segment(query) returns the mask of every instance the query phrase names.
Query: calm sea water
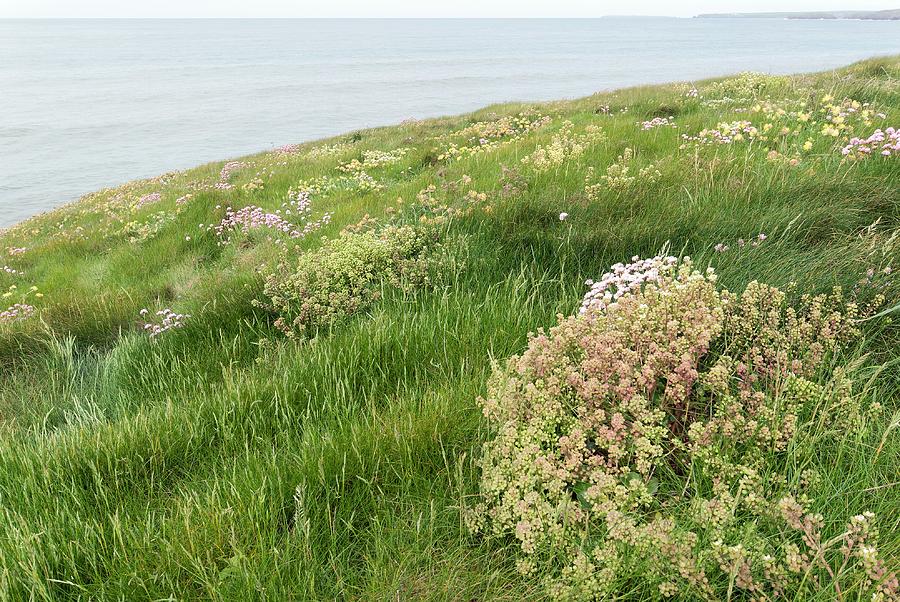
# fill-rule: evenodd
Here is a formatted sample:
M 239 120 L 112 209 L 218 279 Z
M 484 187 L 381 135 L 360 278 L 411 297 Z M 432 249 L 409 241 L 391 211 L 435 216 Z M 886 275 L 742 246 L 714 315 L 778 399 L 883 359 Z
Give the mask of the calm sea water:
M 472 110 L 493 102 L 574 97 L 626 85 L 694 79 L 748 70 L 784 73 L 825 69 L 874 55 L 900 52 L 900 22 L 629 18 L 587 20 L 108 20 L 0 21 L 0 228 L 99 188 L 138 178 L 369 126 Z

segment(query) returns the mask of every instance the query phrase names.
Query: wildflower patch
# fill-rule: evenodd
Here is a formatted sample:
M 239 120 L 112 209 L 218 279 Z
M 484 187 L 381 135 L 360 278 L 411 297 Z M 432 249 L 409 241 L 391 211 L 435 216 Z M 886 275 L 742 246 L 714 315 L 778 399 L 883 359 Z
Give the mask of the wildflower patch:
M 875 518 L 867 512 L 847 518 L 847 528 L 833 537 L 825 525 L 842 517 L 823 518 L 814 511 L 818 476 L 791 454 L 795 443 L 817 424 L 828 424 L 831 436 L 862 431 L 876 407 L 865 407 L 842 371 L 823 379 L 819 369 L 855 336 L 860 310 L 837 291 L 789 303 L 784 292 L 753 281 L 740 295 L 717 288 L 714 270 L 698 271 L 688 258 L 657 257 L 617 266 L 591 286 L 578 313 L 532 336 L 524 353 L 496 366 L 481 404 L 493 432 L 480 461 L 482 476 L 479 500 L 465 515 L 473 531 L 513 537 L 518 542 L 520 572 L 544 574 L 549 594 L 556 599 L 591 600 L 617 594 L 618 577 L 640 573 L 642 580 L 628 583 L 649 598 L 679 594 L 687 599 L 722 600 L 740 592 L 743 600 L 802 599 L 817 592 L 841 599 L 896 599 L 900 586 L 878 554 Z
M 320 328 L 329 327 L 350 316 L 365 310 L 381 297 L 385 288 L 394 288 L 409 291 L 426 286 L 431 282 L 433 266 L 438 255 L 439 232 L 436 228 L 424 226 L 390 226 L 381 229 L 357 232 L 346 231 L 320 248 L 303 254 L 298 259 L 286 259 L 266 277 L 264 289 L 265 299 L 255 303 L 278 316 L 274 324 L 287 335 L 293 337 L 307 337 Z
M 606 137 L 601 127 L 597 125 L 588 125 L 583 132 L 579 134 L 574 132 L 574 124 L 570 121 L 566 121 L 548 144 L 537 147 L 531 154 L 523 158 L 521 162 L 539 173 L 558 168 L 567 161 L 572 160 L 580 156 L 593 144 L 604 141 Z

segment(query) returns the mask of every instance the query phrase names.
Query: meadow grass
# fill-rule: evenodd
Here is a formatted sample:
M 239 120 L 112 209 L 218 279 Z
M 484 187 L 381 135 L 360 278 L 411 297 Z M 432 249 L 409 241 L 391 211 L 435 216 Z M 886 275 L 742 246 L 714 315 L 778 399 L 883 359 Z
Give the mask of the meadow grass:
M 816 295 L 838 286 L 866 301 L 883 294 L 882 310 L 900 301 L 900 161 L 896 155 L 850 161 L 839 151 L 850 139 L 900 122 L 900 57 L 869 60 L 834 72 L 790 77 L 746 76 L 693 84 L 635 88 L 553 103 L 496 105 L 469 115 L 413 122 L 247 157 L 224 181 L 218 163 L 96 193 L 0 233 L 0 262 L 19 273 L 0 272 L 1 310 L 21 300 L 36 311 L 30 318 L 0 322 L 0 596 L 4 599 L 192 599 L 527 600 L 547 597 L 542 575 L 516 572 L 516 538 L 474 535 L 463 522 L 464 509 L 478 499 L 482 446 L 492 436 L 476 399 L 485 394 L 492 363 L 523 351 L 530 333 L 576 311 L 587 286 L 617 262 L 667 252 L 716 269 L 720 284 L 736 292 L 755 280 Z M 417 224 L 421 207 L 437 207 L 444 256 L 428 286 L 407 289 L 383 282 L 373 304 L 304 338 L 285 336 L 262 306 L 265 274 L 321 246 L 361 219 Z M 881 557 L 896 571 L 900 554 L 900 332 L 893 312 L 860 323 L 862 335 L 842 357 L 862 386 L 857 395 L 880 402 L 883 412 L 871 429 L 804 452 L 822 477 L 817 507 L 840 522 L 867 509 L 878 515 Z M 871 104 L 871 117 L 834 136 L 821 133 L 822 123 L 783 136 L 704 145 L 682 138 L 741 119 L 778 128 L 789 118 L 753 109 L 764 101 L 813 112 L 825 96 Z M 303 184 L 310 189 L 310 221 L 330 212 L 331 222 L 304 237 L 288 238 L 261 226 L 223 240 L 206 227 L 220 222 L 227 207 L 257 206 L 274 213 Z M 549 117 L 548 123 L 473 143 L 458 132 L 480 122 L 495 122 L 524 113 Z M 604 185 L 589 199 L 584 186 L 590 167 L 599 178 L 627 149 L 634 149 L 629 183 Z M 143 308 L 187 314 L 183 325 L 150 338 L 143 328 Z M 376 185 L 345 177 L 339 166 L 400 147 L 408 153 L 363 169 Z M 576 136 L 598 125 L 603 137 L 557 151 L 551 145 L 568 120 Z M 616 599 L 650 599 L 635 572 L 616 576 Z M 545 170 L 523 160 L 543 146 L 551 159 Z M 669 116 L 677 126 L 642 130 L 640 122 Z M 442 159 L 450 140 L 478 151 Z M 824 589 L 813 599 L 832 600 L 835 592 Z M 651 164 L 658 177 L 639 173 Z

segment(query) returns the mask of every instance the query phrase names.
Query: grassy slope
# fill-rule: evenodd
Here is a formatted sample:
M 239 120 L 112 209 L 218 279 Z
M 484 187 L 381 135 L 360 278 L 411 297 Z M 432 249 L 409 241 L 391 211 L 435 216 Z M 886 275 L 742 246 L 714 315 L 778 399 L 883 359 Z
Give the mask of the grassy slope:
M 553 124 L 492 153 L 451 163 L 435 161 L 442 145 L 433 138 L 481 120 L 519 112 L 523 105 L 497 105 L 472 114 L 355 133 L 343 156 L 312 159 L 304 154 L 251 156 L 233 178 L 235 190 L 193 190 L 191 182 L 217 180 L 221 163 L 101 193 L 0 234 L 0 259 L 25 275 L 0 274 L 0 288 L 38 286 L 40 318 L 0 327 L 0 513 L 0 597 L 180 599 L 533 599 L 543 594 L 540 584 L 517 576 L 505 541 L 475 540 L 463 528 L 458 509 L 478 488 L 474 463 L 484 432 L 475 398 L 483 392 L 491 361 L 522 350 L 528 333 L 577 307 L 585 279 L 599 276 L 611 263 L 669 248 L 716 266 L 724 285 L 737 290 L 753 278 L 779 286 L 794 280 L 811 293 L 855 285 L 870 266 L 897 265 L 900 164 L 895 158 L 842 165 L 839 152 L 819 146 L 795 168 L 768 160 L 757 144 L 678 151 L 681 135 L 747 116 L 735 111 L 743 102 L 713 106 L 685 101 L 683 85 L 626 90 L 533 107 L 553 117 Z M 451 226 L 465 264 L 441 289 L 427 294 L 395 295 L 308 344 L 286 341 L 251 301 L 260 295 L 262 279 L 255 268 L 276 261 L 278 248 L 258 236 L 224 246 L 197 226 L 215 220 L 217 204 L 279 206 L 296 180 L 326 174 L 365 149 L 415 148 L 400 164 L 370 171 L 389 186 L 379 193 L 339 192 L 313 197 L 316 211 L 334 211 L 334 222 L 321 233 L 331 236 L 366 213 L 379 218 L 398 196 L 411 200 L 425 186 L 472 177 L 471 188 L 488 193 L 491 212 L 477 211 Z M 885 557 L 900 555 L 900 442 L 895 430 L 877 458 L 871 445 L 820 452 L 828 505 L 845 517 L 867 507 L 880 515 Z M 775 99 L 825 93 L 872 102 L 887 113 L 886 126 L 900 122 L 900 58 L 865 62 L 839 72 L 788 79 L 765 92 Z M 564 119 L 603 126 L 608 139 L 549 174 L 520 171 L 528 185 L 501 197 L 500 165 L 514 166 L 538 144 L 545 144 Z M 888 363 L 871 385 L 887 409 L 883 431 L 898 405 L 900 328 L 882 319 L 867 323 L 863 348 L 872 364 Z M 626 147 L 637 148 L 639 165 L 657 162 L 661 181 L 588 201 L 583 192 L 587 166 L 603 171 Z M 176 218 L 142 243 L 129 242 L 113 198 L 118 191 L 131 200 L 160 190 L 163 199 L 126 217 L 144 223 L 188 191 L 194 195 Z M 169 307 L 192 316 L 185 327 L 151 341 L 138 328 L 139 309 Z M 713 246 L 761 233 L 770 238 L 758 248 L 715 254 Z M 641 131 L 635 121 L 672 114 L 679 127 Z M 269 171 L 262 192 L 240 189 L 263 167 Z M 318 234 L 299 243 L 303 249 L 320 245 Z M 21 255 L 5 255 L 8 246 L 29 248 Z

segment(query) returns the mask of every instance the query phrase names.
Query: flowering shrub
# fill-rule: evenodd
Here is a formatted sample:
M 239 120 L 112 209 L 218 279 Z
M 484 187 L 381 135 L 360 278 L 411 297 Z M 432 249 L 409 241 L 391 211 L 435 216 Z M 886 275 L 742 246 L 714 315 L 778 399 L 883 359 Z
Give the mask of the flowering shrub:
M 820 366 L 856 334 L 857 307 L 839 293 L 804 298 L 792 307 L 781 290 L 753 282 L 740 295 L 717 289 L 714 271 L 698 272 L 688 258 L 659 257 L 616 266 L 586 294 L 581 312 L 532 337 L 526 351 L 494 369 L 482 407 L 494 434 L 483 450 L 480 499 L 465 515 L 473 530 L 515 537 L 520 548 L 519 571 L 544 573 L 550 594 L 557 599 L 592 600 L 615 594 L 617 578 L 640 573 L 640 582 L 628 581 L 647 598 L 680 594 L 686 599 L 753 599 L 804 599 L 815 591 L 834 594 L 837 599 L 855 599 L 896 600 L 900 586 L 878 553 L 876 531 L 870 513 L 852 517 L 846 529 L 833 537 L 826 533 L 825 520 L 813 511 L 818 476 L 788 451 L 812 424 L 829 424 L 831 433 L 859 432 L 875 407 L 864 407 L 850 380 L 839 370 L 829 380 L 815 382 Z
M 520 139 L 529 133 L 548 125 L 551 121 L 550 117 L 531 112 L 522 112 L 517 115 L 502 117 L 494 121 L 481 121 L 466 127 L 445 138 L 462 140 L 460 142 L 451 141 L 446 150 L 438 156 L 438 160 L 454 160 L 472 156 L 491 151 Z
M 380 230 L 346 231 L 318 249 L 302 254 L 296 262 L 285 261 L 266 277 L 264 292 L 266 300 L 255 303 L 277 314 L 275 325 L 289 336 L 305 336 L 319 328 L 331 326 L 346 317 L 364 310 L 381 297 L 383 286 L 410 290 L 427 285 L 430 281 L 430 271 L 437 257 L 438 229 L 431 227 L 389 226 Z
M 225 163 L 220 172 L 219 179 L 215 186 L 215 188 L 222 190 L 229 190 L 233 188 L 233 186 L 230 182 L 231 175 L 235 172 L 246 167 L 246 163 L 239 161 L 230 161 Z
M 356 189 L 365 192 L 373 192 L 383 190 L 386 186 L 380 182 L 366 172 L 361 170 L 351 174 L 351 185 Z
M 287 144 L 282 146 L 275 148 L 273 152 L 277 155 L 290 155 L 295 154 L 299 152 L 301 147 L 297 144 Z
M 744 72 L 735 77 L 713 83 L 707 90 L 708 95 L 720 98 L 726 97 L 747 98 L 754 98 L 764 93 L 768 93 L 783 87 L 789 82 L 788 78 L 781 76 L 774 76 L 762 73 L 752 72 Z
M 639 123 L 642 131 L 652 130 L 661 127 L 666 127 L 677 128 L 677 126 L 670 117 L 656 117 L 652 119 L 644 121 Z
M 829 94 L 817 100 L 786 99 L 775 101 L 768 99 L 757 101 L 751 108 L 737 110 L 750 114 L 754 121 L 742 120 L 720 123 L 715 128 L 702 130 L 695 136 L 683 134 L 681 149 L 687 148 L 688 144 L 705 145 L 731 144 L 743 141 L 761 143 L 767 158 L 771 161 L 793 166 L 800 165 L 802 155 L 809 153 L 816 147 L 831 149 L 841 143 L 843 155 L 853 158 L 868 156 L 874 148 L 888 157 L 900 143 L 895 135 L 877 130 L 870 138 L 863 139 L 853 135 L 873 126 L 874 120 L 885 118 L 884 113 L 877 112 L 870 103 L 847 98 L 838 102 Z
M 639 292 L 645 284 L 658 282 L 662 274 L 670 272 L 672 268 L 677 262 L 677 257 L 658 257 L 642 260 L 636 255 L 629 264 L 617 263 L 611 267 L 611 271 L 603 275 L 599 281 L 588 280 L 584 283 L 590 288 L 583 298 L 579 313 L 583 314 L 589 311 L 600 311 L 626 294 Z
M 157 192 L 146 194 L 139 198 L 135 206 L 135 209 L 139 209 L 145 205 L 155 203 L 161 201 L 161 193 Z
M 759 134 L 759 130 L 749 121 L 741 120 L 732 122 L 722 122 L 712 129 L 704 129 L 695 136 L 690 136 L 686 134 L 682 134 L 682 138 L 685 143 L 690 142 L 694 142 L 700 144 L 729 144 L 746 140 L 753 141 Z M 681 148 L 686 148 L 683 144 Z
M 36 312 L 36 308 L 30 304 L 30 297 L 33 296 L 38 299 L 42 298 L 43 294 L 38 291 L 38 287 L 32 286 L 23 293 L 21 293 L 17 285 L 11 285 L 0 297 L 8 304 L 12 298 L 18 297 L 18 302 L 14 303 L 5 309 L 0 310 L 0 324 L 4 324 L 21 321 L 32 317 Z
M 336 169 L 346 175 L 334 177 L 324 175 L 310 180 L 300 180 L 291 191 L 302 192 L 310 194 L 325 194 L 339 190 L 355 190 L 365 192 L 371 192 L 383 190 L 386 186 L 370 175 L 366 170 L 377 168 L 398 163 L 413 149 L 404 147 L 390 151 L 370 150 L 362 152 L 362 159 L 356 158 L 348 162 L 340 164 Z
M 762 126 L 757 139 L 780 146 L 783 153 L 800 151 L 796 148 L 792 151 L 787 147 L 798 147 L 804 152 L 809 152 L 821 140 L 824 146 L 833 147 L 836 139 L 845 141 L 863 128 L 870 128 L 875 119 L 884 118 L 885 114 L 876 112 L 870 103 L 847 98 L 836 103 L 831 95 L 825 95 L 818 101 L 814 101 L 785 99 L 777 102 L 769 100 L 757 103 L 748 111 L 759 116 Z
M 31 317 L 35 312 L 35 308 L 30 305 L 22 303 L 16 303 L 0 312 L 0 324 L 20 321 Z
M 354 159 L 347 163 L 342 164 L 338 166 L 338 170 L 349 174 L 356 174 L 365 170 L 398 163 L 413 149 L 404 147 L 395 149 L 391 151 L 369 150 L 363 152 L 362 160 Z
M 263 179 L 259 177 L 255 177 L 241 186 L 241 190 L 246 193 L 250 193 L 262 190 L 266 187 Z
M 220 244 L 227 244 L 235 232 L 246 234 L 253 230 L 264 229 L 275 235 L 283 235 L 292 239 L 302 238 L 330 223 L 331 213 L 326 213 L 317 220 L 311 222 L 312 204 L 306 192 L 291 190 L 287 202 L 283 203 L 280 209 L 272 213 L 254 205 L 250 205 L 237 210 L 227 206 L 223 219 L 217 224 L 205 225 L 206 231 L 212 231 L 220 238 Z M 205 228 L 201 223 L 200 228 Z
M 122 228 L 123 233 L 131 243 L 139 243 L 150 239 L 154 237 L 167 225 L 175 221 L 182 210 L 182 206 L 177 206 L 172 210 L 164 210 L 153 213 L 145 221 L 141 222 L 133 220 L 125 223 Z
M 348 143 L 336 143 L 332 144 L 328 144 L 316 147 L 307 152 L 305 156 L 310 159 L 317 159 L 336 156 L 342 154 L 352 148 L 352 145 Z
M 148 333 L 150 338 L 155 338 L 167 331 L 173 329 L 182 328 L 185 321 L 191 316 L 177 313 L 168 308 L 156 311 L 151 321 L 142 324 L 142 329 Z M 150 311 L 145 308 L 140 310 L 139 314 L 143 319 L 150 315 Z
M 888 127 L 885 131 L 878 129 L 868 137 L 864 139 L 855 137 L 850 139 L 848 144 L 842 148 L 842 154 L 847 157 L 853 159 L 863 159 L 875 153 L 887 157 L 900 155 L 900 131 L 892 127 Z
M 626 190 L 637 184 L 653 184 L 661 178 L 661 173 L 653 163 L 634 172 L 631 165 L 634 158 L 634 151 L 627 147 L 617 159 L 616 162 L 608 166 L 605 174 L 601 176 L 597 182 L 594 167 L 589 167 L 585 180 L 585 194 L 589 200 L 594 201 L 599 199 L 604 189 L 619 190 Z
M 522 159 L 522 163 L 530 166 L 537 172 L 545 172 L 559 167 L 565 162 L 581 155 L 590 145 L 605 140 L 605 135 L 599 125 L 588 125 L 582 134 L 574 134 L 574 124 L 570 121 L 565 121 L 558 132 L 553 136 L 549 144 L 537 147 L 531 154 Z

